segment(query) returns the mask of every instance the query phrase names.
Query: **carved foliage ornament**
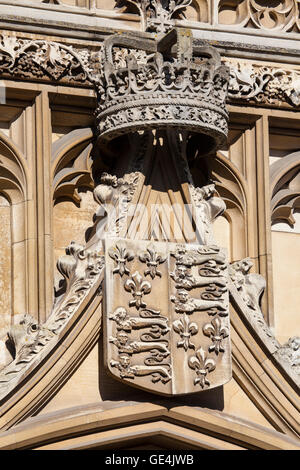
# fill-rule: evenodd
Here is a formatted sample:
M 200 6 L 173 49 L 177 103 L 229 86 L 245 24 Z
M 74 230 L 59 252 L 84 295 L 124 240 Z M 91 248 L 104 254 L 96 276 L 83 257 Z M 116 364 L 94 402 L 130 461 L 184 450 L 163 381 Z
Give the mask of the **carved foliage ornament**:
M 71 47 L 58 43 L 41 40 L 31 40 L 19 38 L 2 33 L 0 43 L 0 74 L 7 76 L 17 76 L 22 79 L 50 80 L 64 82 L 64 81 L 81 84 L 87 84 L 90 71 L 91 53 L 84 50 L 80 51 L 76 51 Z
M 252 102 L 265 105 L 275 105 L 281 102 L 286 102 L 293 106 L 300 106 L 300 75 L 298 71 L 266 66 L 262 66 L 258 64 L 253 64 L 249 62 L 237 61 L 234 59 L 224 61 L 230 70 L 230 77 L 228 94 L 228 98 L 232 100 Z
M 100 101 L 104 100 L 106 89 L 99 59 L 99 51 L 78 49 L 58 43 L 39 40 L 22 39 L 2 33 L 0 37 L 0 76 L 41 81 L 63 82 L 87 86 L 95 85 Z M 254 104 L 271 105 L 275 106 L 285 102 L 296 107 L 300 105 L 300 74 L 296 71 L 274 67 L 269 67 L 237 61 L 233 59 L 226 59 L 224 64 L 230 69 L 230 78 L 228 92 L 228 101 L 236 101 L 251 100 Z M 189 108 L 178 102 L 167 107 L 163 104 L 149 102 L 145 108 L 133 106 L 124 109 L 124 115 L 119 117 L 114 114 L 105 116 L 101 125 L 101 129 L 112 129 L 115 125 L 138 122 L 146 122 L 156 119 L 177 121 L 180 114 L 187 125 L 194 119 L 202 121 L 208 125 L 212 125 L 217 116 L 213 111 L 206 113 L 194 105 Z M 151 79 L 151 63 L 147 65 L 149 61 L 149 54 L 132 46 L 131 52 L 125 47 L 114 47 L 113 61 L 114 67 L 127 68 L 128 55 L 133 54 L 144 68 L 144 74 L 139 74 L 137 91 L 142 91 L 141 84 L 144 75 L 144 91 L 155 91 L 154 86 L 156 82 Z M 184 83 L 189 84 L 197 95 L 201 87 L 201 80 L 196 75 Z M 126 80 L 123 72 L 123 83 L 118 76 L 119 96 L 129 91 L 129 84 Z M 180 89 L 174 88 L 177 94 Z M 223 129 L 227 125 L 223 122 Z M 132 87 L 132 74 L 130 83 Z M 109 93 L 114 89 L 110 88 Z
M 222 250 L 214 246 L 179 245 L 172 243 L 111 239 L 105 241 L 106 261 L 106 312 L 104 320 L 104 341 L 105 361 L 108 372 L 116 378 L 136 387 L 164 395 L 172 395 L 192 393 L 222 385 L 231 379 L 231 368 L 229 334 L 228 278 L 226 257 Z M 120 273 L 118 258 L 110 255 L 115 250 L 122 251 L 125 265 Z M 126 253 L 132 254 L 126 257 Z

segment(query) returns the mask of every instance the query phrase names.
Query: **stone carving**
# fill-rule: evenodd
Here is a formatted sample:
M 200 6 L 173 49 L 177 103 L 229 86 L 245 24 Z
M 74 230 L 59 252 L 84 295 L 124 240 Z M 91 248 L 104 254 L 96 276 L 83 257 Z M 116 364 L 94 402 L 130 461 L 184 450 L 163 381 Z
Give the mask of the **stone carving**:
M 43 325 L 39 325 L 31 316 L 25 315 L 18 325 L 13 325 L 8 335 L 9 339 L 12 344 L 15 351 L 15 357 L 13 361 L 0 372 L 0 397 L 7 393 L 14 386 L 25 371 L 30 367 L 34 360 L 38 361 L 41 354 L 55 345 L 59 338 L 59 334 L 67 323 L 77 310 L 93 286 L 99 281 L 104 264 L 104 258 L 99 252 L 85 249 L 83 246 L 72 242 L 66 250 L 66 255 L 60 258 L 57 263 L 58 269 L 63 276 L 65 281 L 65 292 L 56 302 L 53 307 L 51 315 Z
M 268 348 L 272 354 L 281 346 L 266 322 L 260 307 L 261 299 L 265 289 L 266 284 L 265 279 L 261 275 L 254 273 L 249 273 L 253 263 L 250 258 L 246 258 L 229 266 L 229 273 L 233 284 L 230 288 L 230 294 L 239 307 L 241 314 L 250 324 Z
M 105 337 L 106 365 L 110 373 L 132 385 L 166 395 L 193 393 L 198 392 L 193 371 L 193 359 L 189 362 L 191 350 L 197 351 L 202 348 L 204 352 L 213 354 L 204 367 L 205 373 L 198 371 L 202 388 L 212 388 L 226 382 L 231 377 L 230 359 L 227 266 L 225 254 L 216 246 L 179 245 L 174 243 L 112 239 L 105 242 L 106 258 L 106 292 Z M 125 265 L 129 272 L 124 272 L 123 277 L 115 268 L 115 262 L 109 254 L 116 245 L 125 247 L 127 252 L 134 252 L 134 259 Z M 154 273 L 149 272 L 146 279 L 142 276 L 141 270 L 148 261 L 153 262 Z M 188 291 L 180 287 L 186 272 L 183 268 L 188 269 Z M 152 369 L 146 372 L 149 365 L 161 367 L 153 376 Z M 218 373 L 214 377 L 211 365 L 212 359 Z M 210 371 L 212 376 L 208 384 L 204 378 Z M 160 275 L 156 275 L 159 264 Z M 211 314 L 214 318 L 208 323 Z M 195 272 L 201 273 L 198 277 Z
M 119 361 L 113 360 L 110 361 L 111 367 L 119 369 L 120 377 L 123 379 L 130 378 L 128 379 L 133 379 L 136 377 L 144 377 L 150 375 L 152 376 L 152 382 L 155 384 L 160 381 L 164 384 L 166 384 L 171 380 L 170 369 L 169 363 L 164 366 L 149 365 L 145 366 L 139 365 L 130 365 L 130 357 L 125 354 L 120 354 Z
M 185 312 L 189 314 L 196 311 L 207 310 L 209 314 L 213 315 L 218 311 L 221 316 L 228 316 L 228 306 L 224 299 L 224 295 L 227 290 L 228 280 L 224 272 L 227 267 L 224 254 L 220 252 L 219 248 L 214 246 L 209 248 L 200 246 L 197 250 L 188 252 L 180 247 L 177 252 L 172 254 L 176 259 L 176 267 L 175 272 L 171 272 L 170 275 L 176 284 L 176 296 L 172 296 L 171 301 L 175 303 L 175 310 L 178 312 Z M 189 297 L 188 291 L 200 287 L 205 287 L 204 291 L 199 299 Z M 200 266 L 197 276 L 191 274 L 191 266 Z
M 199 329 L 198 330 L 198 326 L 195 322 L 191 322 L 189 318 L 185 313 L 179 320 L 175 320 L 173 323 L 173 327 L 174 331 L 180 335 L 181 339 L 182 340 L 177 342 L 177 347 L 183 347 L 186 352 L 189 348 L 191 349 L 195 349 L 195 345 L 190 341 L 191 336 L 197 334 Z
M 56 264 L 59 271 L 64 277 L 66 284 L 66 292 L 57 302 L 54 307 L 51 317 L 51 324 L 55 332 L 59 331 L 66 321 L 73 313 L 79 304 L 98 278 L 102 271 L 104 264 L 104 257 L 96 250 L 89 250 L 78 244 L 72 242 L 66 250 L 66 256 L 61 257 Z
M 294 215 L 295 211 L 300 210 L 300 183 L 299 179 L 300 161 L 300 156 L 299 152 L 293 152 L 271 165 L 270 170 L 271 202 L 271 214 L 272 224 L 279 222 L 286 222 L 293 227 L 296 222 Z
M 14 351 L 14 355 L 16 359 L 16 365 L 30 362 L 32 357 L 38 353 L 39 349 L 47 343 L 54 335 L 53 331 L 49 330 L 49 329 L 38 324 L 38 322 L 31 316 L 26 313 L 16 325 L 12 325 L 8 333 L 8 337 Z
M 287 31 L 291 31 L 295 29 L 299 31 L 300 27 L 299 20 L 299 7 L 298 0 L 285 0 L 272 3 L 260 0 L 239 0 L 234 4 L 228 0 L 221 0 L 219 4 L 219 11 L 230 9 L 231 12 L 235 11 L 236 15 L 231 22 L 236 27 L 249 27 L 266 30 Z
M 264 278 L 259 274 L 249 272 L 253 265 L 253 263 L 249 257 L 245 259 L 231 264 L 229 271 L 232 279 L 240 294 L 242 298 L 248 307 L 256 312 L 260 313 L 260 301 L 266 286 L 266 282 Z
M 133 299 L 129 302 L 129 306 L 134 306 L 138 309 L 147 307 L 147 304 L 142 300 L 143 296 L 149 294 L 152 288 L 151 283 L 143 279 L 142 275 L 136 270 L 126 281 L 124 285 L 124 289 L 132 293 Z
M 2 33 L 0 43 L 0 77 L 13 76 L 21 79 L 73 83 L 89 87 L 94 85 L 101 101 L 106 94 L 105 77 L 99 66 L 98 51 L 78 49 L 58 43 L 41 40 L 29 40 Z M 120 116 L 116 113 L 101 119 L 101 128 L 113 133 L 113 125 L 122 126 L 127 123 L 133 124 L 152 121 L 159 119 L 162 123 L 166 121 L 171 125 L 172 120 L 182 119 L 186 126 L 192 126 L 191 121 L 198 120 L 203 127 L 211 126 L 214 135 L 214 124 L 225 132 L 227 116 L 209 106 L 210 112 L 205 111 L 196 101 L 191 105 L 181 103 L 183 98 L 195 100 L 194 92 L 199 98 L 202 72 L 193 72 L 190 78 L 170 69 L 169 77 L 174 77 L 173 91 L 178 95 L 178 100 L 166 107 L 166 102 L 154 104 L 154 102 L 145 103 L 145 109 L 129 105 Z M 263 66 L 253 63 L 232 59 L 225 59 L 224 64 L 230 71 L 230 78 L 228 88 L 228 101 L 250 101 L 262 105 L 279 106 L 283 102 L 295 107 L 300 106 L 300 77 L 298 72 L 290 69 Z M 114 47 L 113 64 L 117 71 L 119 67 L 128 71 L 120 75 L 115 73 L 116 83 L 119 88 L 120 98 L 123 92 L 125 102 L 128 92 L 125 77 L 129 75 L 128 62 L 131 53 L 144 70 L 138 76 L 136 92 L 142 97 L 141 80 L 144 80 L 144 88 L 146 92 L 155 91 L 160 79 L 164 92 L 171 91 L 170 84 L 158 77 L 159 69 L 153 55 L 136 49 L 130 41 L 130 51 L 126 48 Z M 216 98 L 221 102 L 228 86 L 224 83 L 221 87 L 225 69 L 219 69 L 215 65 L 216 73 L 211 92 L 215 88 Z M 207 99 L 209 82 L 203 84 L 203 100 Z M 130 82 L 132 85 L 134 71 L 130 67 Z M 182 86 L 178 87 L 181 76 Z M 155 74 L 158 75 L 155 83 Z M 115 50 L 119 50 L 118 55 Z M 109 90 L 113 89 L 110 85 Z
M 282 346 L 277 350 L 275 354 L 278 359 L 287 363 L 287 365 L 291 368 L 293 373 L 298 377 L 298 381 L 300 384 L 300 337 L 295 336 L 290 338 L 287 343 Z
M 158 270 L 158 266 L 166 261 L 166 257 L 164 257 L 156 252 L 154 246 L 150 245 L 145 252 L 140 253 L 139 256 L 140 261 L 145 262 L 148 268 L 148 269 L 144 271 L 144 276 L 150 275 L 153 280 L 156 276 L 162 277 L 162 273 Z
M 107 173 L 103 173 L 100 180 L 100 184 L 95 187 L 94 194 L 94 198 L 100 207 L 97 213 L 98 219 L 96 223 L 97 240 L 103 240 L 107 236 L 118 236 L 125 226 L 129 207 L 141 176 L 139 172 L 126 173 L 123 178 L 118 178 L 115 176 Z
M 131 294 L 126 306 L 119 306 L 107 317 L 107 325 L 106 346 L 111 353 L 108 365 L 111 371 L 118 369 L 120 379 L 133 379 L 135 384 L 137 377 L 149 377 L 153 385 L 159 382 L 164 386 L 171 380 L 171 362 L 167 359 L 170 354 L 169 345 L 169 333 L 168 318 L 160 314 L 161 310 L 149 309 L 143 299 L 145 295 L 151 294 L 152 288 L 151 282 L 145 280 L 137 269 L 131 274 L 127 267 L 121 271 L 112 267 L 113 284 L 119 286 L 109 304 L 121 300 L 122 296 L 125 297 L 125 291 Z M 114 247 L 124 247 L 125 253 L 134 253 L 134 249 L 126 247 L 126 242 L 123 240 L 112 243 L 107 249 L 108 255 L 107 259 L 111 259 L 110 253 L 114 251 Z M 140 261 L 140 257 L 132 255 L 130 259 Z M 126 308 L 133 308 L 135 313 L 131 314 Z M 122 277 L 125 273 L 127 279 L 121 282 Z M 116 324 L 114 329 L 111 324 L 112 320 Z M 113 350 L 109 348 L 110 344 L 114 346 Z
M 215 219 L 219 216 L 223 214 L 226 209 L 226 206 L 224 202 L 221 198 L 213 196 L 215 192 L 215 184 L 211 184 L 201 188 L 195 187 L 192 185 L 190 185 L 190 190 L 193 201 L 195 205 L 195 217 L 198 230 L 202 240 L 202 243 L 208 245 L 213 245 L 215 242 L 212 229 L 212 225 Z
M 207 311 L 211 314 L 215 314 L 219 310 L 226 313 L 222 314 L 228 316 L 228 305 L 224 304 L 224 300 L 216 301 L 208 300 L 201 298 L 194 298 L 190 297 L 188 292 L 184 289 L 179 289 L 176 296 L 171 296 L 170 300 L 175 304 L 175 311 L 179 313 L 184 313 L 191 314 L 195 312 L 203 311 Z
M 221 352 L 225 351 L 223 344 L 222 345 L 223 340 L 229 336 L 229 332 L 227 327 L 222 326 L 221 320 L 218 316 L 212 319 L 211 323 L 208 323 L 203 326 L 203 333 L 211 338 L 213 344 L 209 348 L 209 352 L 214 351 L 217 355 Z
M 160 129 L 175 127 L 209 135 L 210 151 L 226 142 L 228 117 L 225 105 L 228 82 L 228 69 L 221 64 L 219 53 L 205 43 L 193 50 L 192 35 L 190 30 L 174 29 L 157 40 L 131 36 L 125 33 L 111 36 L 103 42 L 102 62 L 103 71 L 95 82 L 98 97 L 97 120 L 99 124 L 99 141 L 104 145 L 109 141 L 122 134 L 151 128 Z M 171 48 L 176 45 L 177 49 L 177 56 L 171 58 Z M 120 49 L 127 51 L 120 62 Z M 119 55 L 113 54 L 116 47 Z
M 121 7 L 125 4 L 133 4 L 138 9 L 141 19 L 142 30 L 157 33 L 164 33 L 171 29 L 174 25 L 174 17 L 192 3 L 192 0 L 170 0 L 166 1 L 160 0 L 117 0 L 116 6 Z
M 216 366 L 216 362 L 212 358 L 208 357 L 204 350 L 200 347 L 196 352 L 195 356 L 191 356 L 188 361 L 189 367 L 195 370 L 197 376 L 194 380 L 194 385 L 200 384 L 202 390 L 206 386 L 210 386 L 210 383 L 206 376 L 211 372 L 215 370 Z
M 114 270 L 113 271 L 114 274 L 119 273 L 121 277 L 125 274 L 129 274 L 130 270 L 126 267 L 126 263 L 133 260 L 134 259 L 134 255 L 132 251 L 127 251 L 126 247 L 117 244 L 117 245 L 110 250 L 108 252 L 110 257 L 116 261 L 116 266 Z
M 266 105 L 277 105 L 282 102 L 286 102 L 295 107 L 300 106 L 300 76 L 297 71 L 287 70 L 280 68 L 264 66 L 248 62 L 238 61 L 232 59 L 224 61 L 230 70 L 230 76 L 228 92 L 228 96 L 229 100 L 238 101 L 251 101 L 255 103 Z
M 117 330 L 122 330 L 130 333 L 134 329 L 138 329 L 149 328 L 149 333 L 146 333 L 155 339 L 167 333 L 170 329 L 168 326 L 167 318 L 160 316 L 158 310 L 156 315 L 148 315 L 152 312 L 148 310 L 140 310 L 140 317 L 130 317 L 127 311 L 124 307 L 118 307 L 115 311 L 109 318 L 115 321 L 116 323 Z
M 124 332 L 118 332 L 116 337 L 109 337 L 109 342 L 114 344 L 118 349 L 119 353 L 125 353 L 130 354 L 139 353 L 147 351 L 151 352 L 153 356 L 158 356 L 162 358 L 167 357 L 170 353 L 166 344 L 162 341 L 158 342 L 152 341 L 153 342 L 130 341 L 129 335 Z

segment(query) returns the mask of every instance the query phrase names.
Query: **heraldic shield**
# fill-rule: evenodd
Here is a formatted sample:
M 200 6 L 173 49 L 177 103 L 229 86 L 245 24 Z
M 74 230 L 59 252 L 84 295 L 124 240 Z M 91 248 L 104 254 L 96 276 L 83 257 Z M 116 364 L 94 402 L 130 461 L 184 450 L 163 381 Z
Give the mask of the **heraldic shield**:
M 124 383 L 159 394 L 168 396 L 188 394 L 210 389 L 223 385 L 231 379 L 231 361 L 229 319 L 228 264 L 224 250 L 216 246 L 209 246 L 120 239 L 116 238 L 105 241 L 105 259 L 106 267 L 104 337 L 105 361 L 106 367 L 110 374 Z

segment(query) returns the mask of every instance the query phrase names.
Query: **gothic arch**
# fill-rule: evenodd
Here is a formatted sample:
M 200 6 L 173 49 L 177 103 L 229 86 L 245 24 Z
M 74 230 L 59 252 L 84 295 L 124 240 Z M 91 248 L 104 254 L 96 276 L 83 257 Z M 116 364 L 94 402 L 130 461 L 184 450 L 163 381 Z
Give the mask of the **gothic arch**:
M 214 161 L 207 159 L 207 162 L 211 177 L 216 183 L 216 188 L 221 198 L 225 201 L 227 208 L 224 216 L 230 224 L 231 238 L 231 245 L 232 261 L 248 256 L 247 228 L 247 217 L 248 197 L 247 184 L 243 176 L 233 163 L 219 151 Z
M 78 194 L 78 187 L 83 186 L 93 188 L 92 173 L 91 165 L 92 165 L 91 155 L 93 135 L 92 129 L 86 128 L 84 129 L 77 129 L 62 137 L 53 144 L 52 153 L 52 171 L 53 199 L 55 201 L 61 197 L 68 197 L 76 203 L 80 203 L 80 198 Z
M 11 308 L 12 316 L 23 313 L 27 311 L 27 291 L 28 289 L 26 277 L 26 262 L 28 255 L 28 227 L 27 223 L 28 211 L 28 182 L 29 178 L 26 160 L 19 150 L 10 140 L 6 135 L 0 132 L 0 192 L 8 199 L 10 206 L 11 231 L 12 235 L 11 242 L 11 267 L 13 275 L 12 290 L 12 303 Z
M 300 152 L 295 152 L 285 157 L 282 158 L 271 165 L 270 170 L 271 207 L 271 215 L 272 223 L 275 223 L 279 221 L 284 221 L 293 226 L 295 222 L 293 215 L 293 210 L 300 210 Z

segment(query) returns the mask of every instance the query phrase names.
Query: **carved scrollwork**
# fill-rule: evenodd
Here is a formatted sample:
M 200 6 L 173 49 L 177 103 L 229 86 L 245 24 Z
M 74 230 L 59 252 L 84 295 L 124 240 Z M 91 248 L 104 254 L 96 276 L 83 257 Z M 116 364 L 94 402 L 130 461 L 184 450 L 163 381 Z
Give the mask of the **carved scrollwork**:
M 66 81 L 81 84 L 87 83 L 89 75 L 89 67 L 85 66 L 87 51 L 81 53 L 76 51 L 71 47 L 59 43 L 40 40 L 30 40 L 18 38 L 2 33 L 0 41 L 0 74 L 7 76 L 16 76 L 19 78 L 28 79 L 60 81 Z M 82 59 L 79 55 L 82 54 Z

